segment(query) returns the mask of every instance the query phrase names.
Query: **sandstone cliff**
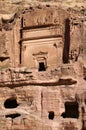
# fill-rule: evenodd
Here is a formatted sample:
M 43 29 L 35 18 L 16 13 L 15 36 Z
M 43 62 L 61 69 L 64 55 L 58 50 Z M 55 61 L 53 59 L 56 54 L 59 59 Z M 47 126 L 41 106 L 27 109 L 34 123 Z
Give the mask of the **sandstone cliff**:
M 59 0 L 50 1 L 46 0 L 33 1 L 29 0 L 1 0 L 0 3 L 0 130 L 86 130 L 86 67 L 86 0 L 73 0 L 75 1 L 67 0 L 63 1 Z

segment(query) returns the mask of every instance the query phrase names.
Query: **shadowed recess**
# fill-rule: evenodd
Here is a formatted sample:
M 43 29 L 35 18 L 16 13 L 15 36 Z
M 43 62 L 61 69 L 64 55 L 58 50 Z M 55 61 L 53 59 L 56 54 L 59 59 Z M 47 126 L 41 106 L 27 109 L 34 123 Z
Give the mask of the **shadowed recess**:
M 18 113 L 13 113 L 15 114 L 9 114 L 4 117 L 8 118 L 12 118 L 13 119 L 17 117 L 22 116 Z
M 51 120 L 53 120 L 55 115 L 54 116 L 54 112 L 52 111 L 50 111 L 48 115 L 48 118 Z
M 44 63 L 45 62 L 40 62 L 39 65 L 39 71 L 45 71 L 46 69 Z
M 11 98 L 7 99 L 4 103 L 4 107 L 7 108 L 15 108 L 19 105 L 18 104 L 15 98 Z
M 70 43 L 70 20 L 67 18 L 65 21 L 65 39 L 63 53 L 63 63 L 68 63 L 69 59 L 69 55 Z
M 79 111 L 78 110 L 79 106 L 77 102 L 65 102 L 65 112 L 63 112 L 61 116 L 64 118 L 78 118 L 79 116 Z

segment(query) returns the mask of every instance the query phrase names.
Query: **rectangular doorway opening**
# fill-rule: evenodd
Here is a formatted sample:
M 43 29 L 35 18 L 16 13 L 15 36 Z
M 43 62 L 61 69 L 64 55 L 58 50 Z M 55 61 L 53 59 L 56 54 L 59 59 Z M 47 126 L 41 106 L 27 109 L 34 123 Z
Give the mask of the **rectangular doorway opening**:
M 79 116 L 79 109 L 78 111 L 79 107 L 78 102 L 65 102 L 65 112 L 63 112 L 61 116 L 64 118 L 78 118 Z
M 39 71 L 46 71 L 46 68 L 44 62 L 39 62 Z

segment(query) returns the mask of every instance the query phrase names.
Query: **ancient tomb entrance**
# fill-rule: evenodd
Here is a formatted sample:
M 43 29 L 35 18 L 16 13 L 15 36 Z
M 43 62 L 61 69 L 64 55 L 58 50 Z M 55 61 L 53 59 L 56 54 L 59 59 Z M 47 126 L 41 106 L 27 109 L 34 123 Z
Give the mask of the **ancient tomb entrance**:
M 65 102 L 65 112 L 61 114 L 63 115 L 60 115 L 64 118 L 78 118 L 79 116 L 79 111 L 78 110 L 79 106 L 77 102 Z
M 39 62 L 39 71 L 45 71 L 46 69 L 44 62 Z
M 35 60 L 37 64 L 36 67 L 38 70 L 39 71 L 46 71 L 47 65 L 47 56 L 48 52 L 39 52 L 35 54 L 33 54 Z
M 18 105 L 16 98 L 11 98 L 7 99 L 4 103 L 4 107 L 7 108 L 16 108 Z
M 53 120 L 55 115 L 54 116 L 54 112 L 52 111 L 50 111 L 48 115 L 48 118 L 51 120 Z

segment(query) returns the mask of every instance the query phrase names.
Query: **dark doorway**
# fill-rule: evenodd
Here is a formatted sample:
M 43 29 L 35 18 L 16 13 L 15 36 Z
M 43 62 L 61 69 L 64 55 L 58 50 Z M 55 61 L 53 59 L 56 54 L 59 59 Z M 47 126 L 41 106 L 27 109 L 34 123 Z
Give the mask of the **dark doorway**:
M 7 99 L 4 103 L 4 107 L 7 108 L 16 108 L 18 105 L 17 101 L 15 100 L 17 99 L 11 98 L 9 99 Z
M 46 70 L 44 62 L 39 62 L 39 71 L 45 71 Z
M 50 111 L 48 117 L 49 119 L 53 120 L 54 118 L 54 112 L 52 111 Z
M 79 107 L 77 102 L 66 102 L 65 105 L 65 112 L 61 114 L 63 115 L 60 115 L 64 118 L 78 118 L 79 117 L 79 113 L 78 109 Z

